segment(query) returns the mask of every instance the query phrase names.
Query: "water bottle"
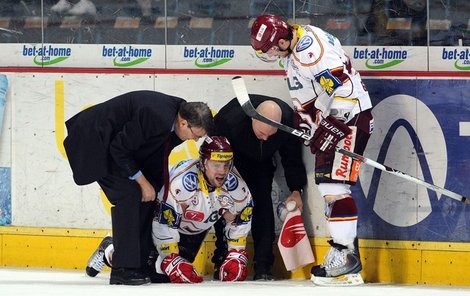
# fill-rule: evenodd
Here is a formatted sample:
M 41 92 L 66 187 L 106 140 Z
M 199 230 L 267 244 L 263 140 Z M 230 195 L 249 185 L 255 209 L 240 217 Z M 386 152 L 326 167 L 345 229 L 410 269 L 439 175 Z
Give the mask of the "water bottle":
M 295 201 L 292 200 L 287 203 L 287 204 L 284 202 L 279 203 L 276 210 L 277 215 L 280 220 L 281 221 L 283 222 L 285 220 L 288 213 L 288 212 L 292 211 L 296 208 L 296 204 Z

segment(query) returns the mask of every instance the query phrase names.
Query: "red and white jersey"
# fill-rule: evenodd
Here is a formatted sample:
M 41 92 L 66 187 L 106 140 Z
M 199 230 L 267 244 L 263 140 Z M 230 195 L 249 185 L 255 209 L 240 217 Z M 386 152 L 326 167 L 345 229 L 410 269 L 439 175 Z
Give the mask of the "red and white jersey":
M 332 115 L 346 122 L 360 112 L 371 108 L 372 106 L 369 95 L 363 84 L 359 74 L 352 67 L 349 58 L 344 51 L 338 39 L 319 28 L 309 25 L 305 26 L 293 25 L 297 32 L 298 41 L 292 53 L 282 60 L 288 80 L 288 86 L 294 107 L 304 122 L 308 122 L 314 130 L 322 116 Z
M 251 194 L 245 182 L 234 168 L 230 171 L 223 186 L 210 192 L 203 174 L 198 168 L 199 160 L 187 160 L 181 162 L 170 171 L 169 190 L 163 187 L 157 197 L 160 203 L 158 212 L 152 224 L 152 238 L 158 250 L 162 250 L 162 246 L 174 245 L 178 243 L 180 238 L 180 233 L 188 235 L 201 233 L 211 228 L 222 216 L 223 212 L 228 211 L 236 216 L 235 221 L 226 224 L 225 232 L 230 248 L 245 249 L 246 238 L 251 228 L 251 219 L 253 204 Z M 235 246 L 230 246 L 233 241 Z

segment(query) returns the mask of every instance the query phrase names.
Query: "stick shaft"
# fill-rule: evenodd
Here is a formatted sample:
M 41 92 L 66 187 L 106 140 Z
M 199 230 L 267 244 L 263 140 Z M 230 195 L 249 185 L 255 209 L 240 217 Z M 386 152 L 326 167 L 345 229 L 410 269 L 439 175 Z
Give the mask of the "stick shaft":
M 402 178 L 414 183 L 421 185 L 429 189 L 465 203 L 470 203 L 470 199 L 446 189 L 412 176 L 400 171 L 384 165 L 358 154 L 338 147 L 336 147 L 336 152 L 343 154 L 363 163 L 371 166 L 380 170 Z M 281 130 L 292 134 L 303 139 L 310 140 L 312 137 L 304 132 L 283 124 L 269 119 L 258 113 L 251 103 L 245 84 L 242 77 L 238 76 L 232 79 L 232 85 L 238 101 L 247 115 L 253 118 L 273 126 Z

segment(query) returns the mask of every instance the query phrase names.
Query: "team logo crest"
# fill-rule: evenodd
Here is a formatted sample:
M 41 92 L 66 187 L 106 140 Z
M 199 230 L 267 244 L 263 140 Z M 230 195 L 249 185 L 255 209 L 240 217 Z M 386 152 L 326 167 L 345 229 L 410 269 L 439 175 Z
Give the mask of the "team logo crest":
M 225 182 L 225 185 L 229 192 L 230 191 L 234 191 L 238 186 L 238 178 L 231 173 L 229 173 Z
M 308 36 L 305 36 L 299 41 L 297 46 L 296 49 L 297 52 L 300 52 L 304 50 L 309 47 L 309 46 L 313 44 L 313 40 L 312 37 Z
M 248 222 L 251 220 L 253 208 L 249 205 L 243 209 L 239 216 L 239 223 L 237 224 L 243 224 Z
M 197 189 L 198 179 L 197 174 L 193 172 L 189 172 L 185 174 L 182 179 L 182 184 L 185 189 L 189 192 L 195 191 Z
M 176 220 L 171 210 L 170 209 L 166 209 L 168 210 L 163 211 L 163 217 L 167 222 L 167 224 L 173 226 Z
M 335 76 L 334 77 L 328 69 L 323 71 L 316 75 L 315 74 L 315 79 L 327 93 L 327 94 L 331 95 L 334 91 L 335 89 L 341 85 L 342 85 L 342 82 L 338 80 Z

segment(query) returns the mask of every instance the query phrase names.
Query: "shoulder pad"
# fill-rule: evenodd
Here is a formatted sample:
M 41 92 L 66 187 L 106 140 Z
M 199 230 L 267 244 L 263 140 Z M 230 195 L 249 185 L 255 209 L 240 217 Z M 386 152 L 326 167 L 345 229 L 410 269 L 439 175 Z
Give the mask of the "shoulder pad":
M 250 197 L 250 193 L 247 186 L 245 182 L 238 174 L 238 173 L 232 170 L 228 175 L 224 185 L 232 198 L 232 199 L 238 203 L 245 200 L 249 195 Z
M 174 198 L 178 200 L 184 200 L 188 198 L 193 192 L 197 190 L 199 186 L 198 182 L 198 174 L 197 161 L 187 161 L 183 163 L 180 163 L 178 167 L 174 168 L 170 173 L 170 195 Z

